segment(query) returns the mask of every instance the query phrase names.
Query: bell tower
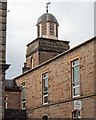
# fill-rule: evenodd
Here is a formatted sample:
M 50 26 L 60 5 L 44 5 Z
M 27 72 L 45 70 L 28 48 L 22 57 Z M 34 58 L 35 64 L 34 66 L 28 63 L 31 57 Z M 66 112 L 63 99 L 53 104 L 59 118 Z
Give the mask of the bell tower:
M 59 40 L 58 39 L 58 27 L 59 25 L 57 20 L 52 14 L 48 13 L 48 5 L 51 3 L 47 3 L 46 6 L 46 13 L 45 13 L 39 17 L 38 21 L 37 19 L 37 25 L 36 23 L 37 29 L 37 38 L 31 42 L 27 45 L 26 56 L 26 62 L 24 63 L 24 67 L 22 68 L 22 72 L 25 72 L 31 69 L 33 69 L 39 65 L 47 61 L 57 55 L 69 49 L 70 48 L 69 43 L 69 41 Z

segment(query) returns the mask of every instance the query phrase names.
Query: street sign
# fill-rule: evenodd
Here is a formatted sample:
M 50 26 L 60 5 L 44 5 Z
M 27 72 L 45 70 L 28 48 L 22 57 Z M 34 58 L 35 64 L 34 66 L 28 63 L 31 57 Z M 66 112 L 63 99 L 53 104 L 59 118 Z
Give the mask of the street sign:
M 78 109 L 79 111 L 81 108 L 81 100 L 74 100 L 74 110 Z

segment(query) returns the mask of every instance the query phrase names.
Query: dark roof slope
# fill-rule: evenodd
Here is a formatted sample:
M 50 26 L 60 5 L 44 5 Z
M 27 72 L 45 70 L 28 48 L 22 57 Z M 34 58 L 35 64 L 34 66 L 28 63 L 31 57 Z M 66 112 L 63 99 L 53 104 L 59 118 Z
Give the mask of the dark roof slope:
M 5 86 L 7 86 L 12 87 L 17 86 L 14 80 L 10 79 L 6 79 L 5 82 Z
M 20 91 L 20 87 L 18 86 L 17 85 L 15 81 L 15 80 L 10 79 L 6 79 L 5 82 L 5 90 L 8 91 Z

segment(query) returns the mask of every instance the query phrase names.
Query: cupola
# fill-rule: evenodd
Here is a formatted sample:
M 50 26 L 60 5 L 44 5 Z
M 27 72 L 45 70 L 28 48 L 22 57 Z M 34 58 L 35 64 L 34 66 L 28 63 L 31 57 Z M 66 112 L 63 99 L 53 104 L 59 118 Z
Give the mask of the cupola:
M 52 39 L 58 39 L 58 27 L 59 25 L 57 20 L 52 14 L 48 13 L 48 9 L 46 11 L 46 13 L 45 13 L 39 17 L 39 18 L 37 22 L 37 26 L 36 24 L 37 28 L 37 37 L 40 37 Z M 48 8 L 48 6 L 46 7 Z

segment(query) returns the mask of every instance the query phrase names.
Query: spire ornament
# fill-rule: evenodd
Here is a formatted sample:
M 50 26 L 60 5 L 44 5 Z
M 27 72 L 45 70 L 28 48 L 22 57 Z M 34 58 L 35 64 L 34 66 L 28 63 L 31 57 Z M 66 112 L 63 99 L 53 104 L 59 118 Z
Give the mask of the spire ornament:
M 48 2 L 47 4 L 46 2 L 46 11 L 48 14 L 48 8 L 51 3 L 52 2 Z

